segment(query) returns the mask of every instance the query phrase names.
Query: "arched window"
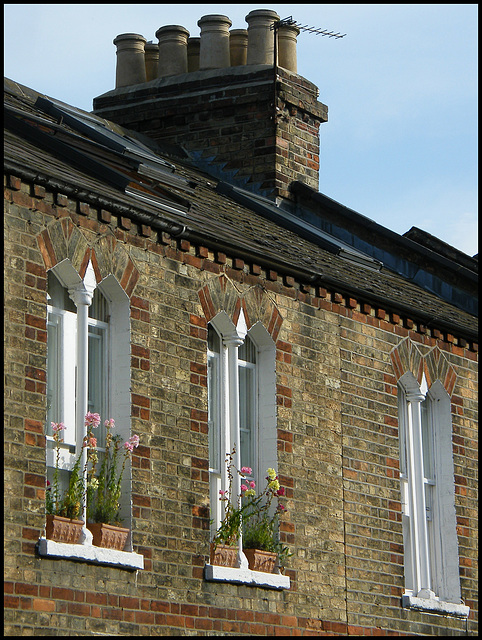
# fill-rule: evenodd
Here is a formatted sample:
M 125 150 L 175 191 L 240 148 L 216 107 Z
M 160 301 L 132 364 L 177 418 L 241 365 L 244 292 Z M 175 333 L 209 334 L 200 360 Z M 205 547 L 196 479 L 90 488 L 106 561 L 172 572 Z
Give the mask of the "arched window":
M 97 283 L 90 263 L 83 281 L 69 261 L 65 259 L 48 272 L 47 294 L 47 477 L 51 482 L 55 464 L 51 423 L 63 422 L 65 427 L 60 455 L 60 471 L 61 488 L 68 485 L 69 473 L 81 448 L 84 431 L 83 417 L 88 410 L 101 415 L 101 423 L 96 431 L 97 444 L 101 452 L 105 444 L 104 420 L 114 418 L 116 422 L 116 432 L 126 439 L 130 436 L 130 350 L 129 299 L 113 275 Z M 130 527 L 130 477 L 127 471 L 123 477 L 123 492 L 125 503 L 121 505 L 121 515 L 126 526 Z M 86 331 L 85 341 L 86 353 L 79 353 L 81 342 L 78 335 Z M 79 397 L 79 381 L 82 377 L 86 379 L 84 397 Z M 85 312 L 86 322 L 81 322 L 81 315 Z
M 450 399 L 442 384 L 438 380 L 428 389 L 425 375 L 420 385 L 411 373 L 407 373 L 399 379 L 400 466 L 402 502 L 402 522 L 404 546 L 405 590 L 403 601 L 405 606 L 466 616 L 469 609 L 461 604 L 460 593 L 456 523 Z
M 242 312 L 238 324 L 234 326 L 225 313 L 221 312 L 208 324 L 208 423 L 209 431 L 211 531 L 213 535 L 220 523 L 221 513 L 219 491 L 227 488 L 227 480 L 225 458 L 235 445 L 237 453 L 236 467 L 247 466 L 253 468 L 253 478 L 262 485 L 268 467 L 277 468 L 276 400 L 275 391 L 275 344 L 261 323 L 257 323 L 247 332 Z

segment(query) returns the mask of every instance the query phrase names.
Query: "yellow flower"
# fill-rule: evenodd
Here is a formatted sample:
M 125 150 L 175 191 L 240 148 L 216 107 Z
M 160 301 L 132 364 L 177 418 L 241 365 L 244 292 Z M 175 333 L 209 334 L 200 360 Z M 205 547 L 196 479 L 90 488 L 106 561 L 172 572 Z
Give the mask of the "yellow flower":
M 278 490 L 280 487 L 279 481 L 277 479 L 270 481 L 268 485 L 270 489 Z
M 274 480 L 276 477 L 276 473 L 274 469 L 272 468 L 268 468 L 267 472 L 270 479 L 270 480 Z

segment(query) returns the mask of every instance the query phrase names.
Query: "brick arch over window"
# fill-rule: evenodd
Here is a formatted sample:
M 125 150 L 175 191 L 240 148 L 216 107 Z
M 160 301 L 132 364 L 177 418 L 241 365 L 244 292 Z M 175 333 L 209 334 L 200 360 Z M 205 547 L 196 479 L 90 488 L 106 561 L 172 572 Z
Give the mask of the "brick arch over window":
M 207 321 L 210 322 L 219 312 L 224 311 L 236 327 L 242 308 L 248 330 L 258 322 L 264 326 L 275 343 L 283 320 L 278 309 L 266 291 L 259 285 L 253 286 L 243 295 L 225 275 L 211 279 L 198 293 L 200 301 Z
M 437 379 L 442 385 L 450 397 L 453 392 L 457 376 L 456 371 L 446 359 L 438 347 L 424 347 L 415 343 L 406 337 L 398 346 L 394 348 L 390 354 L 397 381 L 407 372 L 411 372 L 414 377 L 420 386 L 424 373 L 429 389 Z
M 81 231 L 74 225 L 70 219 L 55 220 L 42 232 L 36 237 L 47 271 L 64 260 L 69 260 L 75 270 L 83 280 L 90 260 L 94 269 L 95 276 L 98 283 L 111 274 L 115 277 L 130 298 L 139 277 L 139 272 L 125 249 L 113 236 L 103 235 L 90 245 Z

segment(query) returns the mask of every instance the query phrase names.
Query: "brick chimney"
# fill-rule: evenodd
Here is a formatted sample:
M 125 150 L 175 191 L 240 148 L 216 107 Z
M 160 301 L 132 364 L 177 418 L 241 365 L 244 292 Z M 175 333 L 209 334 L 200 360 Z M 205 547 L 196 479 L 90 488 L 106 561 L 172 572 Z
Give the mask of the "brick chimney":
M 198 22 L 201 34 L 192 37 L 183 26 L 169 25 L 157 29 L 159 55 L 156 78 L 153 45 L 139 34 L 121 34 L 113 40 L 117 47 L 116 88 L 94 99 L 94 113 L 119 124 L 147 135 L 157 141 L 180 145 L 186 149 L 196 161 L 222 179 L 247 189 L 257 190 L 270 199 L 290 198 L 289 184 L 298 179 L 318 190 L 319 178 L 319 124 L 327 121 L 327 107 L 318 101 L 318 88 L 297 73 L 296 40 L 299 30 L 294 26 L 280 24 L 276 30 L 271 26 L 280 19 L 274 11 L 263 9 L 250 12 L 246 17 L 247 29 L 230 29 L 232 22 L 226 15 L 204 15 Z M 140 50 L 144 51 L 145 69 L 139 63 Z

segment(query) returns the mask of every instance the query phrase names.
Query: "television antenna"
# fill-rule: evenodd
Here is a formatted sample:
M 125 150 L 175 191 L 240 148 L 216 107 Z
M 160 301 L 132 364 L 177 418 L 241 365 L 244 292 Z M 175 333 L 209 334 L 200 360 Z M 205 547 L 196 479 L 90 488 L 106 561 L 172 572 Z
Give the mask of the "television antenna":
M 277 33 L 280 28 L 284 26 L 294 26 L 303 31 L 317 35 L 327 36 L 328 37 L 338 39 L 345 37 L 346 34 L 337 33 L 330 31 L 302 24 L 294 20 L 292 16 L 290 16 L 273 22 L 270 26 L 270 30 L 274 32 L 274 62 L 273 66 L 274 74 L 274 88 L 273 105 L 275 108 L 275 115 L 273 119 L 275 123 L 275 129 L 276 127 L 276 110 L 277 112 L 276 103 L 276 81 L 278 76 L 277 71 L 278 66 Z
M 270 30 L 277 30 L 283 26 L 294 26 L 304 31 L 318 35 L 326 36 L 337 39 L 345 37 L 345 34 L 336 33 L 332 31 L 324 30 L 306 25 L 303 25 L 297 21 L 293 20 L 292 16 L 276 21 L 270 26 Z

